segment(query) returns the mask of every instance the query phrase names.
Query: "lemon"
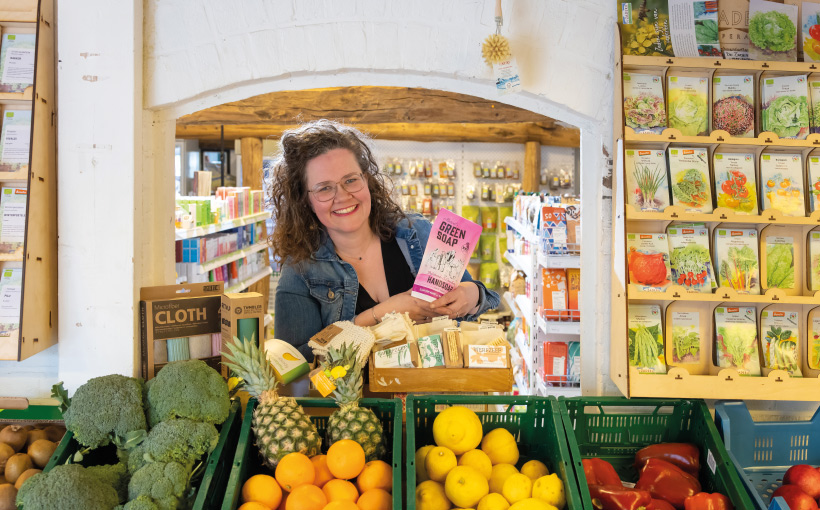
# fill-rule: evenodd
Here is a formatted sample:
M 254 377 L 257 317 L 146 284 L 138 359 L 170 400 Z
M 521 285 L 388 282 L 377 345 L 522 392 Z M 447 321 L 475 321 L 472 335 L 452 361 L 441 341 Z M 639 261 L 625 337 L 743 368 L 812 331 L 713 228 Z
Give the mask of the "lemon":
M 425 466 L 425 459 L 430 450 L 431 450 L 436 446 L 430 445 L 426 445 L 416 450 L 415 457 L 416 483 L 417 485 L 424 481 L 429 480 Z
M 531 497 L 532 495 L 532 480 L 526 475 L 520 473 L 516 473 L 509 476 L 504 483 L 501 492 L 504 497 L 512 504 Z
M 457 466 L 455 454 L 448 448 L 439 446 L 430 450 L 425 458 L 424 464 L 427 475 L 431 480 L 438 482 L 444 482 L 447 475 L 450 470 Z
M 416 487 L 415 495 L 416 501 L 416 508 L 419 510 L 449 510 L 451 507 L 451 503 L 447 498 L 443 485 L 431 480 L 423 482 Z
M 510 506 L 506 499 L 500 493 L 490 493 L 483 497 L 479 502 L 477 510 L 507 510 Z
M 481 498 L 488 494 L 489 490 L 487 479 L 476 469 L 470 466 L 457 466 L 451 470 L 447 475 L 445 483 L 445 492 L 447 497 L 456 505 L 463 508 L 473 507 L 479 502 Z
M 518 473 L 518 471 L 513 464 L 498 464 L 493 466 L 491 476 L 489 482 L 490 491 L 494 493 L 501 493 L 503 488 L 503 484 L 510 475 Z
M 537 460 L 530 460 L 523 465 L 520 470 L 521 473 L 527 475 L 533 482 L 540 478 L 549 474 L 548 469 L 545 464 Z
M 488 481 L 492 473 L 492 464 L 488 456 L 482 450 L 475 449 L 465 452 L 458 460 L 458 466 L 470 466 L 478 470 Z
M 535 498 L 528 498 L 515 503 L 508 510 L 557 510 L 554 506 Z
M 476 413 L 462 406 L 451 406 L 440 413 L 435 419 L 433 425 L 433 435 L 435 443 L 439 446 L 449 447 L 456 455 L 460 455 L 470 450 L 477 448 L 481 441 L 483 431 L 481 422 Z
M 510 432 L 503 428 L 496 428 L 485 435 L 481 442 L 481 448 L 489 457 L 493 465 L 503 463 L 515 465 L 518 461 L 519 457 L 519 451 L 515 439 Z
M 563 509 L 566 503 L 563 483 L 556 473 L 546 476 L 542 476 L 535 481 L 532 489 L 533 497 L 541 500 L 559 509 Z

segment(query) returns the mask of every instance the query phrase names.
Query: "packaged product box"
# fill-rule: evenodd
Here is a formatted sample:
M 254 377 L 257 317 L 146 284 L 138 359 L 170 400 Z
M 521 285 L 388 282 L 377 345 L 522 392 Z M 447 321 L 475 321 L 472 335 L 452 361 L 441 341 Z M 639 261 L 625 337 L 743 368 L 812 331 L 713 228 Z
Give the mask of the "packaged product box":
M 683 286 L 688 292 L 696 292 L 711 293 L 716 286 L 709 245 L 709 231 L 705 225 L 689 225 L 685 226 L 670 226 L 667 230 L 669 242 L 671 279 L 674 284 Z
M 648 150 L 626 149 L 624 162 L 626 175 L 627 203 L 635 207 L 637 211 L 656 212 L 663 211 L 670 203 L 670 194 L 667 176 L 667 165 L 664 150 Z
M 637 133 L 649 133 L 660 134 L 665 129 L 667 124 L 662 77 L 655 74 L 643 74 L 623 72 L 624 116 L 626 126 L 631 128 Z
M 807 168 L 807 185 L 809 201 L 809 209 L 812 213 L 820 208 L 820 156 L 811 155 L 808 157 Z M 0 200 L 0 207 L 2 206 L 2 202 Z M 818 104 L 818 109 L 820 109 L 820 104 Z
M 18 253 L 22 258 L 22 253 L 25 236 L 26 213 L 27 197 L 27 188 L 9 187 L 2 187 L 0 194 L 0 254 L 13 254 Z
M 803 188 L 803 164 L 802 153 L 763 153 L 760 160 L 760 178 L 763 210 L 772 209 L 778 210 L 787 216 L 805 216 L 805 208 Z
M 807 75 L 792 75 L 791 76 L 769 77 L 762 79 L 761 104 L 761 130 L 774 133 L 781 138 L 806 139 L 809 132 L 809 111 Z
M 715 180 L 715 191 L 717 199 L 717 206 L 730 209 L 737 214 L 748 215 L 758 215 L 758 203 L 755 167 L 755 155 L 751 153 L 726 153 L 716 152 L 713 157 L 713 165 Z
M 808 334 L 806 335 L 807 341 L 807 366 L 814 371 L 820 369 L 820 307 L 815 307 L 809 311 L 808 318 Z
M 668 119 L 668 127 L 680 130 L 683 136 L 700 136 L 708 134 L 709 114 L 708 91 L 709 93 L 708 78 L 705 74 L 697 76 L 689 75 L 678 75 L 673 72 L 667 75 Z
M 171 340 L 174 348 L 183 347 L 188 344 L 188 337 L 203 335 L 219 334 L 222 330 L 220 325 L 223 288 L 222 282 L 162 286 L 154 287 L 144 287 L 140 289 L 140 326 L 141 376 L 147 380 L 153 378 L 162 365 L 155 355 L 155 341 Z M 221 370 L 219 355 L 202 359 L 218 371 Z M 170 348 L 166 360 L 172 358 Z
M 771 288 L 781 289 L 788 295 L 801 295 L 803 278 L 802 267 L 800 260 L 802 249 L 802 228 L 799 226 L 769 225 L 760 232 L 761 280 L 762 293 Z
M 568 360 L 567 381 L 571 384 L 576 384 L 580 383 L 581 355 L 580 342 L 568 342 Z
M 699 148 L 669 147 L 668 152 L 668 161 L 670 181 L 670 187 L 672 194 L 672 204 L 684 206 L 687 212 L 694 212 L 709 213 L 713 211 L 711 191 L 711 182 L 707 149 Z
M 754 307 L 717 307 L 714 312 L 715 328 L 715 364 L 721 368 L 735 368 L 741 376 L 760 376 L 760 363 L 758 347 L 758 334 L 756 310 Z
M 291 344 L 282 340 L 276 339 L 270 339 L 264 342 L 264 349 L 265 355 L 273 368 L 276 379 L 282 384 L 288 384 L 303 375 L 309 373 L 310 367 L 303 355 Z
M 738 229 L 716 228 L 715 233 L 715 259 L 718 272 L 718 280 L 719 286 L 732 288 L 740 294 L 760 294 L 760 277 L 758 247 L 758 232 L 754 229 Z
M 564 254 L 568 252 L 568 231 L 566 217 L 566 210 L 562 207 L 542 206 L 541 210 L 540 235 L 543 240 L 545 253 L 550 254 Z
M 264 316 L 266 312 L 266 303 L 262 294 L 254 292 L 247 292 L 243 293 L 227 293 L 222 295 L 221 302 L 221 329 L 223 346 L 233 341 L 236 336 L 240 341 L 247 340 L 253 340 L 259 345 L 264 345 Z M 227 377 L 228 371 L 223 364 L 222 374 Z M 223 356 L 223 362 L 227 360 Z
M 638 286 L 639 291 L 664 291 L 671 283 L 671 272 L 669 258 L 669 244 L 666 234 L 647 233 L 643 234 L 630 232 L 627 236 L 627 261 L 629 272 L 629 283 Z
M 711 318 L 709 314 L 710 308 L 700 303 L 690 303 L 678 301 L 670 304 L 666 311 L 666 343 L 665 348 L 667 365 L 685 368 L 691 375 L 702 375 L 708 373 L 708 365 L 709 359 L 707 347 L 711 339 Z
M 767 369 L 785 370 L 793 377 L 802 377 L 799 349 L 800 343 L 800 324 L 799 312 L 795 309 L 784 308 L 784 305 L 773 305 L 762 310 L 760 323 L 761 329 L 760 334 L 764 364 Z
M 568 204 L 564 206 L 566 222 L 568 245 L 569 243 L 569 251 L 573 252 L 577 252 L 580 250 L 581 238 L 581 226 L 580 219 L 581 213 L 580 204 Z
M 807 271 L 809 274 L 807 281 L 809 288 L 812 292 L 820 291 L 820 231 L 812 231 L 808 233 L 807 252 Z
M 567 277 L 566 272 L 563 268 L 541 268 L 542 274 L 543 314 L 545 319 L 550 320 L 566 319 L 569 315 L 567 311 L 568 299 Z
M 810 133 L 820 133 L 820 80 L 812 79 L 810 76 L 808 85 L 809 89 L 809 111 Z
M 750 0 L 748 17 L 749 59 L 754 60 L 763 60 L 793 62 L 797 62 L 797 39 L 799 23 L 798 5 L 790 5 L 779 2 L 759 0 Z
M 724 130 L 734 137 L 754 137 L 755 119 L 755 108 L 754 75 L 717 75 L 712 78 L 713 93 L 712 98 L 712 130 Z
M 580 283 L 580 269 L 574 268 L 569 268 L 566 270 L 567 276 L 568 298 L 568 307 L 570 311 L 570 318 L 576 321 L 580 319 L 579 301 Z
M 376 349 L 373 354 L 376 368 L 413 368 L 421 366 L 417 344 L 406 340 L 392 342 Z
M 660 307 L 656 305 L 628 305 L 628 313 L 629 365 L 636 367 L 640 374 L 665 374 L 667 369 L 663 347 L 663 327 Z
M 507 346 L 475 345 L 464 345 L 464 368 L 508 368 L 508 351 Z
M 543 342 L 543 352 L 544 382 L 562 382 L 566 381 L 568 364 L 568 344 L 565 342 Z
M 457 328 L 446 328 L 442 335 L 442 344 L 444 355 L 444 363 L 447 368 L 459 368 L 463 367 L 463 351 L 462 332 Z
M 417 344 L 422 368 L 444 367 L 444 354 L 440 335 L 436 334 L 417 339 L 416 344 Z

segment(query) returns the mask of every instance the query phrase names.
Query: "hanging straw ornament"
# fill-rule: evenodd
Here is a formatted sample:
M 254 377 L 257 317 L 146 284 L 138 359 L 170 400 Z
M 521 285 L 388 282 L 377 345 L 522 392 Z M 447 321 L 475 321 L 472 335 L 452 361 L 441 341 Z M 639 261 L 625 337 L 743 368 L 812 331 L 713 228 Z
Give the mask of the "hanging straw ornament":
M 501 7 L 501 0 L 496 0 L 495 18 L 496 26 L 496 33 L 486 38 L 482 45 L 482 56 L 489 66 L 507 59 L 511 56 L 510 48 L 508 40 L 500 34 L 501 27 L 503 23 Z

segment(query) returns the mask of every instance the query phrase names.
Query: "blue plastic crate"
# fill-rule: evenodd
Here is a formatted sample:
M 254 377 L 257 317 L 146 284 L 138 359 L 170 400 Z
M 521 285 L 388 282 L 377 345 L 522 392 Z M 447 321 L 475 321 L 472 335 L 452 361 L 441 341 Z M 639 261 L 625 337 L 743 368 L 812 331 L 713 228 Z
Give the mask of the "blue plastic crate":
M 820 465 L 820 408 L 809 421 L 789 422 L 754 422 L 744 402 L 737 401 L 717 402 L 715 408 L 715 421 L 724 441 L 726 449 L 740 474 L 750 495 L 760 510 L 768 509 L 772 499 L 771 494 L 781 486 L 783 477 L 788 468 L 796 464 Z M 788 509 L 788 506 L 782 503 L 780 508 Z

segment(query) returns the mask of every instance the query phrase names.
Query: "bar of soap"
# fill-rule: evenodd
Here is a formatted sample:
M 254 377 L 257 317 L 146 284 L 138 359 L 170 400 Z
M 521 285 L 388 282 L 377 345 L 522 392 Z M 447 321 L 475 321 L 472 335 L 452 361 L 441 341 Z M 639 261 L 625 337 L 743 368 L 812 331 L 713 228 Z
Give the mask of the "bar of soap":
M 414 368 L 420 365 L 419 360 L 418 352 L 414 343 L 409 343 L 405 340 L 393 342 L 374 352 L 374 360 L 376 368 Z
M 445 365 L 441 339 L 440 335 L 435 334 L 417 339 L 417 343 L 419 351 L 419 357 L 421 361 L 422 368 L 427 368 L 442 367 Z
M 464 365 L 468 368 L 507 368 L 507 346 L 473 345 L 464 345 Z

